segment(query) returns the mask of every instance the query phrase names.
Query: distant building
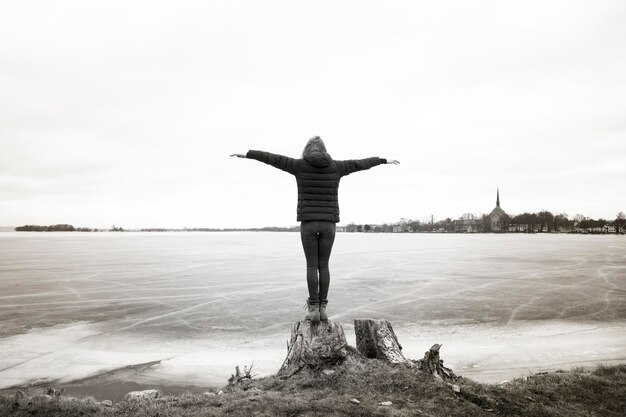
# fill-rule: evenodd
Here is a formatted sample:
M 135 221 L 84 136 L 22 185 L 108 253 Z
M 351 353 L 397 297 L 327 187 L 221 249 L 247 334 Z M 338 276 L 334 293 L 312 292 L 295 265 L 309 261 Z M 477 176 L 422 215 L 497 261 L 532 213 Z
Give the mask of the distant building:
M 457 233 L 473 233 L 478 231 L 477 223 L 475 219 L 459 219 L 454 222 L 454 231 Z
M 497 195 L 496 206 L 488 216 L 489 222 L 488 222 L 491 232 L 503 232 L 508 231 L 508 227 L 510 220 L 510 218 L 506 212 L 500 207 L 499 192 L 499 187 L 497 190 Z

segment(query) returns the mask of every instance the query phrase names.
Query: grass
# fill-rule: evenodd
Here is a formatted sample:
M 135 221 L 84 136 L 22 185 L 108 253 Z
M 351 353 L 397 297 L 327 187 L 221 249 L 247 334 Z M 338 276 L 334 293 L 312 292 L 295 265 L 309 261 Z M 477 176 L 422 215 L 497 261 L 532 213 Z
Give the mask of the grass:
M 335 366 L 333 375 L 314 373 L 306 375 L 297 375 L 287 380 L 271 377 L 244 382 L 233 388 L 226 389 L 223 395 L 184 394 L 151 400 L 116 403 L 109 408 L 90 398 L 67 398 L 62 396 L 57 400 L 17 406 L 14 395 L 0 395 L 0 416 L 35 416 L 58 417 L 83 416 L 127 416 L 160 417 L 197 416 L 356 416 L 522 416 L 526 417 L 561 416 L 626 416 L 626 365 L 602 366 L 592 370 L 582 368 L 569 371 L 534 375 L 502 385 L 481 384 L 462 377 L 454 383 L 460 387 L 460 393 L 455 393 L 450 385 L 409 367 L 399 365 L 393 366 L 377 360 L 365 359 L 353 352 L 343 363 Z M 384 401 L 392 401 L 391 407 L 378 405 Z M 350 403 L 351 398 L 359 399 L 359 404 Z

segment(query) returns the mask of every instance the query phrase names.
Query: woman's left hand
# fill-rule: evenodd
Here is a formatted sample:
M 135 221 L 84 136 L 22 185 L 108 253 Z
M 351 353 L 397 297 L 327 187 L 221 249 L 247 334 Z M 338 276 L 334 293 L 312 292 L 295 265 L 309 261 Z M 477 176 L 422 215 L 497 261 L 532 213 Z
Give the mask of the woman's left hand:
M 398 165 L 399 163 L 399 161 L 391 159 L 389 160 L 387 160 L 387 164 L 393 164 Z

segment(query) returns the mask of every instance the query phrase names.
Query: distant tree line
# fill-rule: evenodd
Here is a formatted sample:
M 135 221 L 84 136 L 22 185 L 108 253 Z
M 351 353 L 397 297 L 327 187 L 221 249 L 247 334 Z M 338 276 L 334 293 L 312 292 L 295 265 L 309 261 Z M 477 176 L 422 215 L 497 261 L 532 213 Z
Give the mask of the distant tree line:
M 174 231 L 193 232 L 210 232 L 247 231 L 261 231 L 284 232 L 299 232 L 301 226 L 279 227 L 272 226 L 257 228 L 146 228 L 131 230 L 124 229 L 123 227 L 114 225 L 107 229 L 103 229 L 80 227 L 75 227 L 69 224 L 58 224 L 56 225 L 28 225 L 18 226 L 13 230 L 18 231 L 55 232 L 61 231 L 66 232 L 96 232 L 100 231 L 121 232 L 131 231 L 152 232 L 170 232 Z
M 88 228 L 77 228 L 72 225 L 68 224 L 57 224 L 55 225 L 29 225 L 19 226 L 15 228 L 15 231 L 24 231 L 47 232 L 59 232 L 57 231 L 72 232 L 76 231 L 83 232 L 89 232 L 94 231 L 94 229 Z
M 102 229 L 83 227 L 75 227 L 70 224 L 57 224 L 55 225 L 27 225 L 19 226 L 14 229 L 16 231 L 23 231 L 46 232 L 96 232 L 106 230 Z M 111 229 L 111 231 L 123 231 L 122 227 L 117 229 L 118 230 Z
M 508 219 L 507 226 L 525 225 L 523 230 L 545 232 L 577 232 L 589 230 L 598 230 L 608 226 L 616 226 L 617 230 L 626 231 L 626 216 L 623 211 L 618 213 L 615 220 L 595 219 L 580 214 L 570 217 L 564 213 L 554 214 L 546 210 L 535 213 L 525 213 L 513 216 Z M 357 224 L 351 223 L 343 227 L 343 231 L 348 232 L 380 233 L 403 232 L 454 232 L 459 230 L 457 226 L 461 223 L 473 225 L 473 232 L 490 232 L 490 217 L 485 214 L 464 213 L 458 220 L 453 220 L 449 217 L 442 220 L 436 220 L 432 219 L 423 221 L 412 219 L 402 219 L 398 222 L 391 224 Z
M 454 231 L 454 222 L 450 217 L 443 220 L 431 221 L 421 221 L 413 219 L 403 219 L 396 223 L 372 224 L 357 224 L 351 223 L 343 227 L 344 232 L 386 233 L 401 232 L 428 232 L 437 231 L 441 232 L 446 231 Z
M 178 229 L 178 231 L 197 231 L 212 232 L 219 231 L 223 232 L 236 231 L 261 231 L 284 232 L 300 232 L 300 225 L 286 227 L 270 226 L 258 228 L 190 228 Z M 173 229 L 166 229 L 163 231 L 170 231 Z
M 511 224 L 518 225 L 524 224 L 529 226 L 532 230 L 536 230 L 549 232 L 558 231 L 570 231 L 600 229 L 610 225 L 623 229 L 626 224 L 626 216 L 623 212 L 619 212 L 614 221 L 603 219 L 595 219 L 578 214 L 570 218 L 566 213 L 554 214 L 549 211 L 544 210 L 537 213 L 524 213 L 511 217 Z
M 535 213 L 524 213 L 512 216 L 508 219 L 507 226 L 514 226 L 524 225 L 524 231 L 555 232 L 566 232 L 597 231 L 608 226 L 615 226 L 617 230 L 622 232 L 626 231 L 626 215 L 620 211 L 616 216 L 615 220 L 595 219 L 580 214 L 570 217 L 564 213 L 554 214 L 546 210 Z M 467 213 L 454 221 L 450 217 L 435 221 L 431 216 L 431 220 L 402 219 L 396 223 L 372 224 L 359 224 L 351 223 L 345 226 L 339 226 L 338 230 L 348 232 L 379 233 L 420 232 L 452 232 L 459 231 L 458 227 L 460 223 L 471 223 L 474 232 L 488 232 L 490 228 L 490 220 L 487 214 L 478 215 Z M 144 232 L 167 232 L 171 231 L 210 232 L 250 231 L 299 232 L 300 225 L 286 227 L 278 227 L 272 226 L 257 228 L 146 228 L 137 230 Z M 16 227 L 14 231 L 33 231 L 40 232 L 69 231 L 88 232 L 104 231 L 108 230 L 82 227 L 77 228 L 69 224 L 58 224 L 49 226 L 27 225 Z M 114 225 L 107 231 L 118 232 L 130 231 Z

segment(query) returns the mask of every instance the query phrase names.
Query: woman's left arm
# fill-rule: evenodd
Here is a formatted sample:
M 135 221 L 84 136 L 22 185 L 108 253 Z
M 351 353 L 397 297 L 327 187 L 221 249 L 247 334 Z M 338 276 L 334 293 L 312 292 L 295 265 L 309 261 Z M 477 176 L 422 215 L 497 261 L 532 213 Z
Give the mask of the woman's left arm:
M 399 162 L 395 160 L 388 160 L 384 158 L 374 157 L 357 160 L 350 160 L 336 161 L 341 176 L 349 175 L 349 174 L 360 171 L 369 169 L 375 166 L 383 164 L 398 164 Z

